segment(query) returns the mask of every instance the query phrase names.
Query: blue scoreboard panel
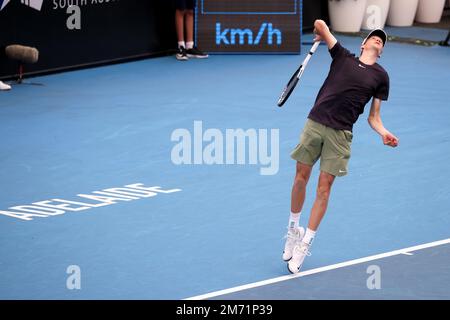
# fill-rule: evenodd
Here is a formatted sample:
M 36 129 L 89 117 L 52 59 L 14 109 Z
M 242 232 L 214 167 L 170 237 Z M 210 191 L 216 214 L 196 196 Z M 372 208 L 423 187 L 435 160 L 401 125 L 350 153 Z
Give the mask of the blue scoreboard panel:
M 201 50 L 212 53 L 299 53 L 301 48 L 301 32 L 302 0 L 197 0 L 196 17 L 196 44 Z

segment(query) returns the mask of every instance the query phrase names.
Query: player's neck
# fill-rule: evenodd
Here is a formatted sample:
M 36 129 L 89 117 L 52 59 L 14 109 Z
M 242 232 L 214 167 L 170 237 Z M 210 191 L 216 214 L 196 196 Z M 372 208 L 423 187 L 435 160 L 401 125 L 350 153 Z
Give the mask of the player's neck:
M 374 51 L 364 50 L 359 58 L 360 61 L 367 65 L 372 65 L 376 63 L 378 58 L 377 52 Z

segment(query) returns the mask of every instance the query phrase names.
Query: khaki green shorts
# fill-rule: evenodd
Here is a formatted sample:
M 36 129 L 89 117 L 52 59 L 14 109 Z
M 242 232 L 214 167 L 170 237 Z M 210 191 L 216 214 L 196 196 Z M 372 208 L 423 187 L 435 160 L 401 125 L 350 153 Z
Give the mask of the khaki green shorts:
M 320 170 L 328 173 L 334 176 L 345 176 L 348 172 L 348 164 L 351 153 L 351 144 L 353 136 L 351 131 L 345 130 L 338 130 L 322 125 L 308 118 L 300 138 L 300 142 L 291 153 L 291 158 L 301 163 L 313 166 L 320 157 Z

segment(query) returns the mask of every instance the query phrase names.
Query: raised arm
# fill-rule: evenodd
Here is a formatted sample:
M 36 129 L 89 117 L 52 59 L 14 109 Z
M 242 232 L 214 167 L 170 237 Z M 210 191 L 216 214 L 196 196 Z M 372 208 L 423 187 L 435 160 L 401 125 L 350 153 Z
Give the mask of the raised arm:
M 337 40 L 330 31 L 329 28 L 326 23 L 322 20 L 317 19 L 319 20 L 315 20 L 314 25 L 314 32 L 316 36 L 315 37 L 314 41 L 321 41 L 321 40 L 325 41 L 329 49 L 334 48 L 332 47 L 336 44 Z
M 373 98 L 369 115 L 368 120 L 369 124 L 372 128 L 374 130 L 381 136 L 384 144 L 389 146 L 394 147 L 398 146 L 399 139 L 387 130 L 384 126 L 382 122 L 380 112 L 381 104 L 381 100 L 377 98 Z

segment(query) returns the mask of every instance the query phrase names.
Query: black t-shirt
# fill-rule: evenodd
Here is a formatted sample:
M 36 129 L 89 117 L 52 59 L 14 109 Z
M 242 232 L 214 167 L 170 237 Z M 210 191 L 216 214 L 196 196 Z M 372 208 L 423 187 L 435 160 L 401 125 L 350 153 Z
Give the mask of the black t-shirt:
M 329 51 L 332 58 L 332 61 L 329 73 L 317 96 L 315 103 L 309 114 L 308 118 L 329 127 L 340 130 L 352 130 L 353 125 L 357 120 L 360 114 L 364 113 L 364 108 L 367 103 L 373 97 L 383 100 L 387 100 L 389 92 L 389 78 L 387 73 L 381 66 L 376 63 L 372 65 L 366 65 L 337 42 Z

